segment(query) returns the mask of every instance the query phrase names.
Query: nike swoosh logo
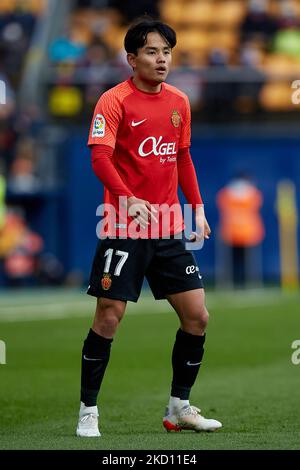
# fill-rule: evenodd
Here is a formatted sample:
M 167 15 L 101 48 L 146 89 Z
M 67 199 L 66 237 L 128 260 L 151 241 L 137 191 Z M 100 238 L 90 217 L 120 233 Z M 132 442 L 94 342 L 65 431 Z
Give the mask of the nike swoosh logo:
M 189 360 L 187 363 L 188 366 L 194 366 L 202 364 L 200 363 L 202 362 L 195 363 L 191 363 Z
M 148 119 L 143 119 L 143 120 L 136 122 L 132 120 L 131 124 L 133 128 L 134 127 L 135 127 L 141 124 L 147 120 Z
M 84 355 L 83 358 L 88 361 L 100 361 L 103 359 L 99 358 L 89 358 Z

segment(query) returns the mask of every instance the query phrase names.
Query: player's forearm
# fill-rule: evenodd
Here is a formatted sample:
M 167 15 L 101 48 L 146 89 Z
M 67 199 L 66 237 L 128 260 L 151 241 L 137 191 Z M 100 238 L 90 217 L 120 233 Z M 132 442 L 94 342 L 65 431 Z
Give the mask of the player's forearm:
M 91 150 L 92 158 L 92 164 L 93 170 L 96 175 L 110 193 L 117 197 L 122 196 L 132 197 L 133 194 L 123 181 L 116 169 L 112 161 L 111 157 L 113 152 L 110 148 L 106 146 L 94 145 Z
M 178 166 L 178 178 L 179 184 L 185 196 L 188 203 L 192 205 L 193 209 L 196 209 L 197 205 L 203 205 L 203 202 L 200 191 L 195 170 L 190 154 L 189 149 L 180 149 L 178 153 L 177 168 Z

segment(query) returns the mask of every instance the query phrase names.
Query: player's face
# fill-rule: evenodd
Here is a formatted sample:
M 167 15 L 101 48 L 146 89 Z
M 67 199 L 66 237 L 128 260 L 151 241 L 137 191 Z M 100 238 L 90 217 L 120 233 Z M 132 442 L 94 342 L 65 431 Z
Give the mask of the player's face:
M 134 75 L 137 80 L 147 83 L 151 86 L 156 86 L 166 80 L 169 70 L 172 56 L 170 47 L 162 36 L 156 32 L 150 32 L 147 36 L 147 40 L 145 45 L 137 51 L 137 55 L 133 54 L 128 54 L 128 60 L 134 71 Z

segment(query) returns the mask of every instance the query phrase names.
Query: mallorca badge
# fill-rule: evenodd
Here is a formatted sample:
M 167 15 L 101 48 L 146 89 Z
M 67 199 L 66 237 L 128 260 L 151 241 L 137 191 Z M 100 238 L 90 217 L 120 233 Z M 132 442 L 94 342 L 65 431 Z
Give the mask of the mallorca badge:
M 175 110 L 172 112 L 171 121 L 172 123 L 175 128 L 178 128 L 180 124 L 181 120 L 180 114 L 179 114 L 177 110 Z
M 103 274 L 103 278 L 101 280 L 102 289 L 106 291 L 110 289 L 112 282 L 111 275 L 109 274 Z

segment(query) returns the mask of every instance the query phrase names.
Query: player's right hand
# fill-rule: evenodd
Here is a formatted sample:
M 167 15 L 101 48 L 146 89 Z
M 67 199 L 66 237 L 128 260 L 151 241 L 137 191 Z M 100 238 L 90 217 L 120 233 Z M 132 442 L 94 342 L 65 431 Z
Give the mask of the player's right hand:
M 142 227 L 142 228 L 146 228 L 149 224 L 151 219 L 158 223 L 158 221 L 154 214 L 158 212 L 148 201 L 141 199 L 132 196 L 127 199 L 127 209 L 128 215 L 134 219 L 136 223 Z

